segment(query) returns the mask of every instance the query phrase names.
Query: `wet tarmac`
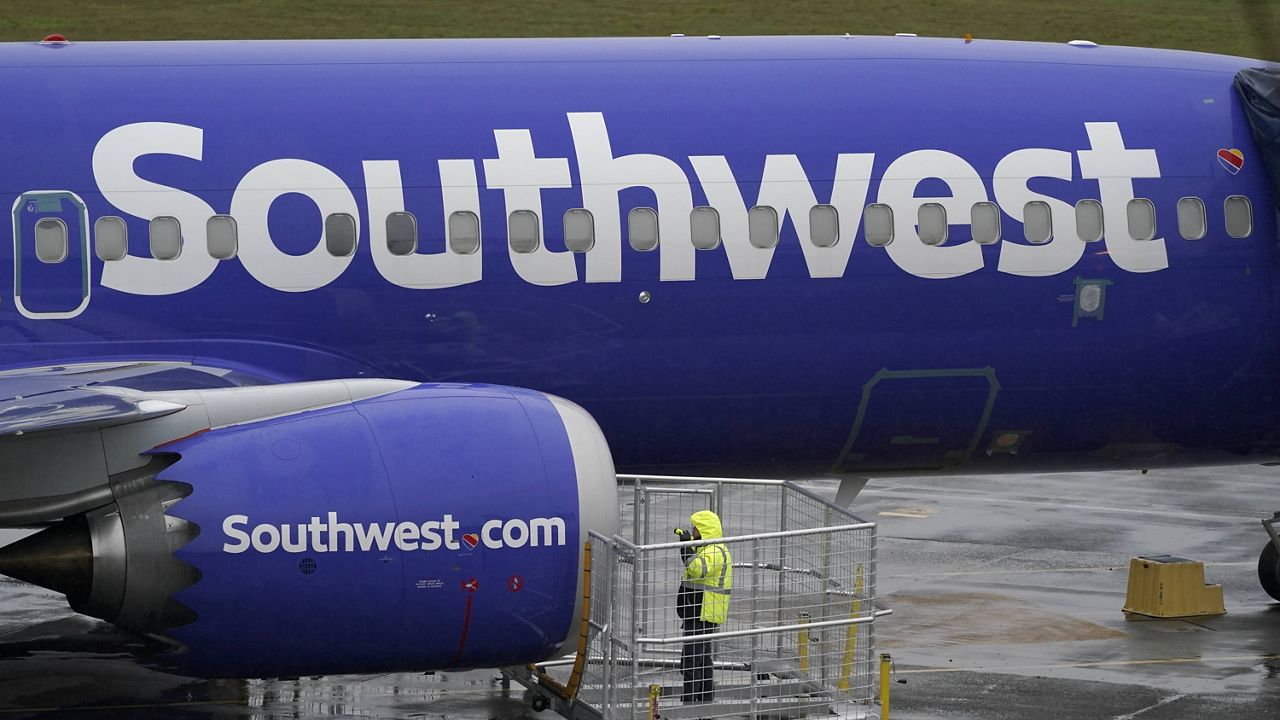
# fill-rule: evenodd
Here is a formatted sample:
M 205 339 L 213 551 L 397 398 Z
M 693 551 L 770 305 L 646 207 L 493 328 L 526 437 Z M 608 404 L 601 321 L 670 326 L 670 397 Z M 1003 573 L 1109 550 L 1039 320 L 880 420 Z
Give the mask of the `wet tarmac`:
M 873 481 L 855 504 L 855 512 L 880 524 L 879 598 L 896 612 L 877 623 L 878 650 L 894 654 L 897 682 L 892 685 L 891 717 L 906 720 L 973 718 L 1157 720 L 1180 718 L 1280 718 L 1280 604 L 1272 603 L 1256 582 L 1256 560 L 1266 537 L 1258 521 L 1280 507 L 1280 468 L 1247 467 L 1227 469 Z M 553 716 L 526 711 L 519 686 L 504 690 L 493 671 L 240 681 L 190 679 L 165 673 L 150 663 L 159 646 L 70 612 L 61 596 L 0 578 L 0 720 L 25 717 L 232 718 L 313 718 L 358 717 L 479 720 Z M 1129 557 L 1171 553 L 1205 562 L 1208 581 L 1223 584 L 1227 615 L 1189 620 L 1139 620 L 1122 614 Z M 835 485 L 815 482 L 810 487 L 831 497 Z M 16 536 L 0 530 L 0 545 Z

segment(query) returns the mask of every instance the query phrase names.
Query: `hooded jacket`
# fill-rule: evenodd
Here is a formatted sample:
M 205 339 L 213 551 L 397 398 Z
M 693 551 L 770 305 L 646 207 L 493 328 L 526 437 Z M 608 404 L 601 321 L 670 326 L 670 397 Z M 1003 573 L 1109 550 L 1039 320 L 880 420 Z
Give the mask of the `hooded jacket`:
M 732 585 L 732 558 L 724 543 L 713 542 L 687 549 L 693 552 L 682 552 L 685 566 L 677 602 L 677 614 L 684 620 L 697 619 L 707 623 L 722 624 L 727 619 Z M 690 519 L 693 525 L 699 532 L 703 541 L 716 540 L 724 536 L 720 518 L 712 511 L 700 511 L 693 514 Z

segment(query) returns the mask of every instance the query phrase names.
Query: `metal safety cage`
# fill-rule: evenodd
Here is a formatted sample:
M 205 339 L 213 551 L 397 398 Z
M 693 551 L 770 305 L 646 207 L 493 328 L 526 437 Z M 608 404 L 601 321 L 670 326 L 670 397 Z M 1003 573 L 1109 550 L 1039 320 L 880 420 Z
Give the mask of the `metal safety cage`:
M 876 606 L 876 527 L 790 481 L 654 476 L 619 476 L 623 508 L 621 533 L 611 538 L 592 533 L 587 546 L 587 606 L 578 656 L 511 674 L 537 694 L 551 691 L 542 702 L 573 718 L 613 718 L 822 717 L 864 718 L 873 714 L 875 666 L 874 621 L 889 612 Z M 731 559 L 732 585 L 727 620 L 700 631 L 677 616 L 677 596 L 686 566 L 680 549 L 698 548 L 721 543 Z M 724 523 L 724 538 L 681 542 L 672 530 L 688 527 L 692 512 L 713 509 Z

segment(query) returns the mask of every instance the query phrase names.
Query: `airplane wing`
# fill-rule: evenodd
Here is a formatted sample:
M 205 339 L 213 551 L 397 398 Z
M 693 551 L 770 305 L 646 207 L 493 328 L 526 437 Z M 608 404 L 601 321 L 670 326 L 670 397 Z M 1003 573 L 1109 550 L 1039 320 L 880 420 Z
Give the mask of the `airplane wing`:
M 161 390 L 197 389 L 255 384 L 226 371 L 177 362 L 118 362 L 57 365 L 0 371 L 0 438 L 35 432 L 94 427 L 109 427 L 164 416 L 184 409 L 183 405 L 146 397 L 146 391 Z

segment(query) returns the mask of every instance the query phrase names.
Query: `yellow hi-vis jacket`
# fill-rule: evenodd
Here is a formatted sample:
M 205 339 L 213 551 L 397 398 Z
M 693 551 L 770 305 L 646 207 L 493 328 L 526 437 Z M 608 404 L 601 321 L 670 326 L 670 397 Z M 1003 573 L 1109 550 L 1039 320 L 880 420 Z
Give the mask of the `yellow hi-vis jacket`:
M 686 564 L 681 585 L 701 591 L 699 619 L 708 623 L 721 624 L 725 622 L 728 614 L 732 584 L 732 560 L 727 547 L 722 543 L 711 543 L 697 548 Z M 724 537 L 721 522 L 715 513 L 710 511 L 698 511 L 691 516 L 691 521 L 703 540 L 712 540 Z

